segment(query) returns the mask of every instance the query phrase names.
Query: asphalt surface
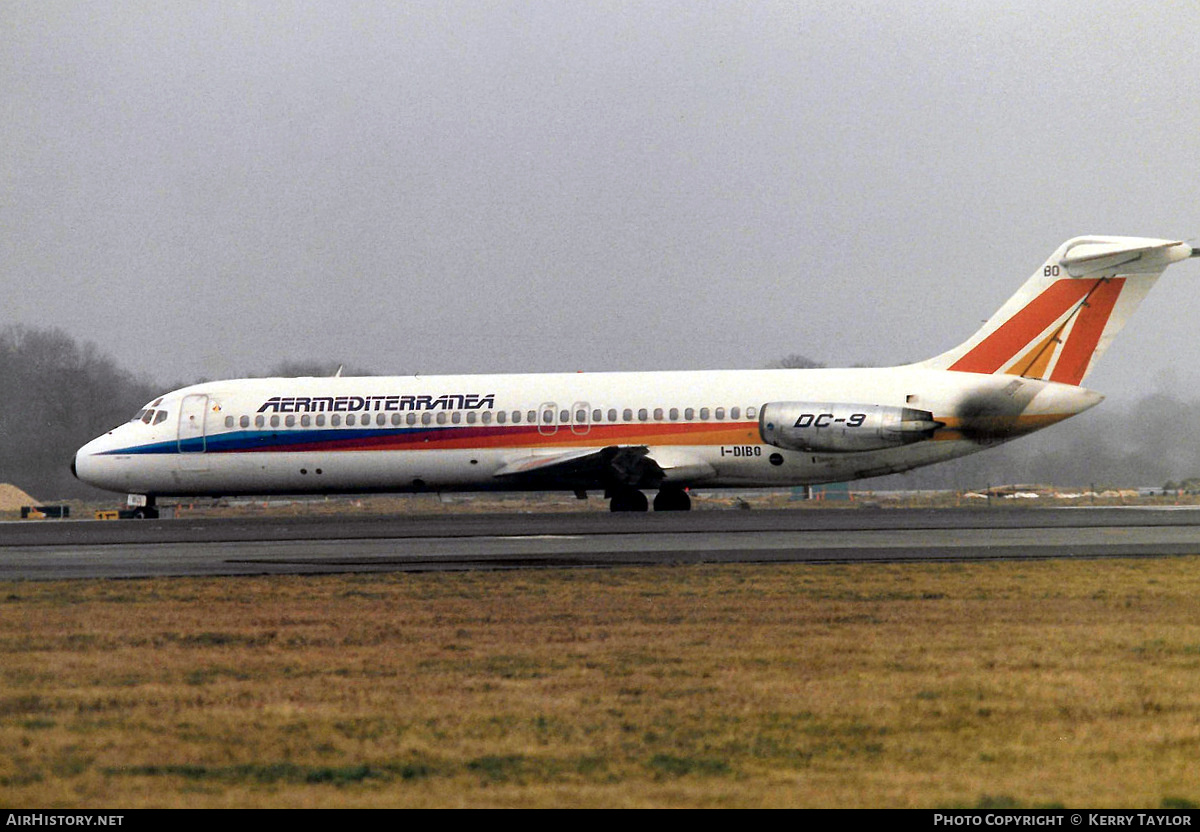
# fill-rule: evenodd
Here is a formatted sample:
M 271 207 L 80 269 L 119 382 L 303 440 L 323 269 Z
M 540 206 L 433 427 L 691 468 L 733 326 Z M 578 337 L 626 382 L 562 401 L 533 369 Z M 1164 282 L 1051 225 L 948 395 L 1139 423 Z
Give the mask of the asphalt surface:
M 902 510 L 898 509 L 804 509 L 773 511 L 699 511 L 687 513 L 611 514 L 600 513 L 268 518 L 239 519 L 191 518 L 150 521 L 47 520 L 0 523 L 0 580 L 22 580 L 354 572 L 413 572 L 485 569 L 588 567 L 706 563 L 807 563 L 1103 557 L 1155 557 L 1200 554 L 1200 510 L 1191 508 L 1005 509 Z

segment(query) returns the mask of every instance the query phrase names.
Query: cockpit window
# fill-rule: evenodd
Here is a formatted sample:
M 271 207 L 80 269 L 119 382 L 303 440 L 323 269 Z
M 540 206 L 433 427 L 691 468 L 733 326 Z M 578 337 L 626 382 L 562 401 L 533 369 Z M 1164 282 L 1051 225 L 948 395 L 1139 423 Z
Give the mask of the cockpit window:
M 154 419 L 153 424 L 157 425 L 161 423 L 167 419 L 168 415 L 168 411 L 164 409 L 157 411 Z
M 145 415 L 148 411 L 147 407 L 140 410 L 131 418 L 130 422 L 141 420 Z

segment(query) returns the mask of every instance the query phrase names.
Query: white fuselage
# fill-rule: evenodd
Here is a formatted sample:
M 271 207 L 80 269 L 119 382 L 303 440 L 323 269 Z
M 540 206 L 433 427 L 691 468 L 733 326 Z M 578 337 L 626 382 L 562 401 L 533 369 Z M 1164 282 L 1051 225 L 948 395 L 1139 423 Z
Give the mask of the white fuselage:
M 913 365 L 893 368 L 492 375 L 241 379 L 198 384 L 161 396 L 134 419 L 81 447 L 74 462 L 78 478 L 102 488 L 152 496 L 488 490 L 562 487 L 579 491 L 603 486 L 584 474 L 571 474 L 570 462 L 606 448 L 641 447 L 665 475 L 664 483 L 683 487 L 782 486 L 841 481 L 893 473 L 971 453 L 1069 417 L 1098 403 L 1102 396 L 1081 387 L 1008 375 L 933 370 Z M 765 404 L 784 402 L 878 405 L 927 411 L 940 424 L 930 435 L 907 444 L 865 451 L 792 450 L 765 442 L 758 420 Z

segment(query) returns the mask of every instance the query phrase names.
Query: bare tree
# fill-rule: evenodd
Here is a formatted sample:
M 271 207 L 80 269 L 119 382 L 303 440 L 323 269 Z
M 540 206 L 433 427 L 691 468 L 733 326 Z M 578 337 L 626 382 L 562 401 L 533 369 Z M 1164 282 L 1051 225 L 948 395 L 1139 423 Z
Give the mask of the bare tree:
M 287 359 L 274 365 L 265 373 L 257 373 L 252 375 L 261 376 L 293 378 L 300 377 L 326 377 L 336 375 L 341 368 L 341 374 L 345 376 L 367 376 L 376 375 L 373 371 L 351 366 L 346 366 L 334 360 L 319 361 L 315 360 L 303 360 Z
M 796 353 L 791 353 L 767 365 L 767 369 L 810 369 L 823 368 L 827 366 L 826 364 L 816 361 L 804 355 Z
M 41 329 L 12 325 L 0 329 L 0 410 L 0 481 L 11 482 L 42 499 L 98 493 L 71 477 L 69 466 L 74 452 L 82 444 L 127 419 L 158 392 L 156 386 L 118 367 L 115 362 L 90 343 L 80 344 L 60 329 Z

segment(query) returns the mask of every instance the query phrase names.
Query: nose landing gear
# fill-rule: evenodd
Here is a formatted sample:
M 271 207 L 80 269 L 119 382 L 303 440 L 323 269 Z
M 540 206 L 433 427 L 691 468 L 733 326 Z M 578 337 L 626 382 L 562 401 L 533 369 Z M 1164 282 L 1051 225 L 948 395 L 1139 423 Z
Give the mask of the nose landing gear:
M 134 519 L 159 519 L 160 516 L 154 495 L 148 495 L 144 497 L 140 495 L 130 495 L 129 503 L 130 509 L 128 516 Z

